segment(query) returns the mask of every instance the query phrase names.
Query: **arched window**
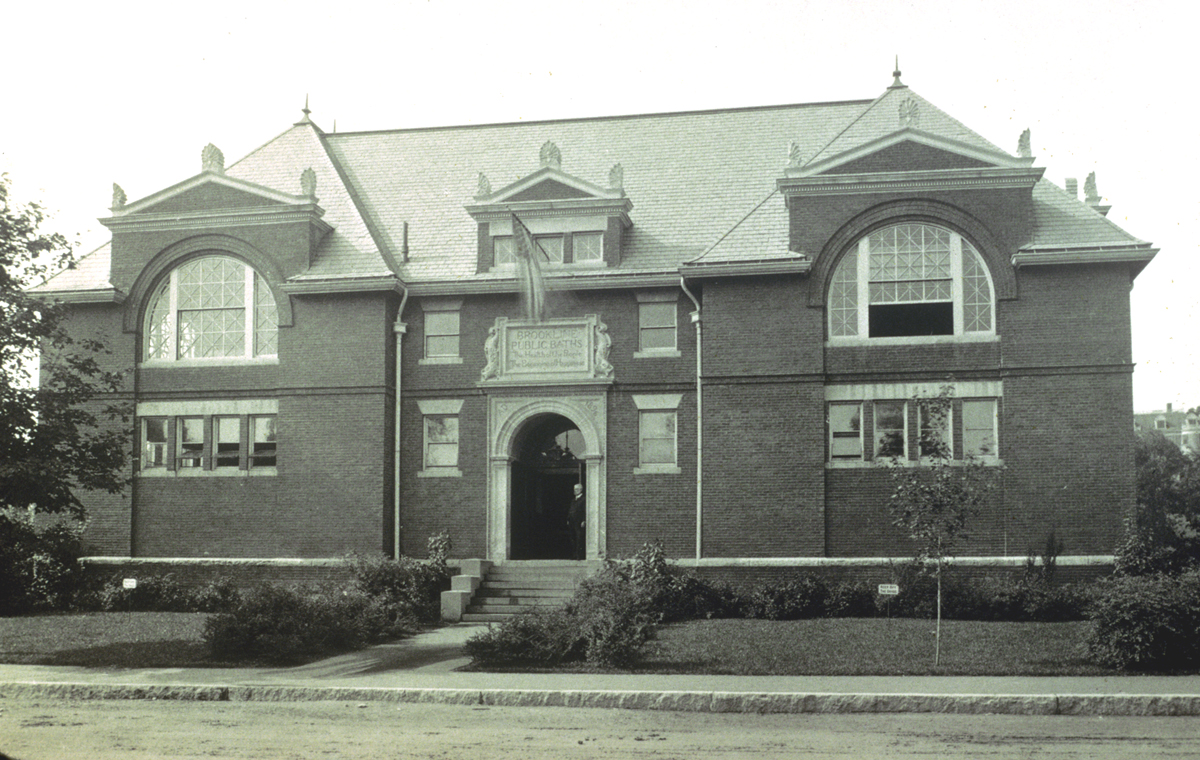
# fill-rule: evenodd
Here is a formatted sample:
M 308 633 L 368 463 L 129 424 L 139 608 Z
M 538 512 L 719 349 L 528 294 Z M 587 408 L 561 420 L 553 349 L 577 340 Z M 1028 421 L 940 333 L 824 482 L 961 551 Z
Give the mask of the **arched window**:
M 250 358 L 276 355 L 278 318 L 274 298 L 265 279 L 240 260 L 224 256 L 206 256 L 191 260 L 172 270 L 151 299 L 146 319 L 145 342 L 145 359 L 167 361 L 191 359 Z
M 959 234 L 941 227 L 913 222 L 884 227 L 863 237 L 840 261 L 831 282 L 828 304 L 829 338 L 899 338 L 994 333 L 994 292 L 989 274 L 977 249 Z

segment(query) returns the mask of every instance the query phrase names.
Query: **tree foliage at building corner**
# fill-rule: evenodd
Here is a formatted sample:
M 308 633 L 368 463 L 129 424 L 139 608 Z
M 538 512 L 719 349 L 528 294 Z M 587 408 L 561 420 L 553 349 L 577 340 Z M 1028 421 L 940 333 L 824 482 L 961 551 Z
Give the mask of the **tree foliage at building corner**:
M 1137 438 L 1135 449 L 1135 462 L 1137 470 L 1136 499 L 1134 510 L 1126 517 L 1125 538 L 1116 551 L 1116 569 L 1119 574 L 1142 575 L 1162 572 L 1175 574 L 1200 565 L 1200 454 L 1182 450 L 1159 433 L 1152 431 Z
M 64 307 L 28 293 L 27 288 L 59 270 L 74 266 L 73 250 L 63 235 L 40 230 L 46 214 L 38 204 L 20 205 L 11 200 L 8 176 L 0 173 L 0 509 L 84 517 L 85 510 L 78 491 L 120 492 L 127 484 L 128 424 L 130 409 L 116 400 L 123 383 L 123 375 L 105 370 L 98 359 L 108 351 L 98 340 L 73 338 L 66 328 Z M 40 382 L 33 376 L 32 359 L 40 355 Z

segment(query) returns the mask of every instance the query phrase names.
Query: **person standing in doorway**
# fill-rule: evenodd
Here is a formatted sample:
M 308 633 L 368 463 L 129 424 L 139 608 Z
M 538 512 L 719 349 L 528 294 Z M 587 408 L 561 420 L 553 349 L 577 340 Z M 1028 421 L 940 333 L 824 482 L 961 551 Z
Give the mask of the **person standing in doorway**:
M 582 560 L 586 558 L 586 504 L 582 484 L 576 483 L 573 488 L 574 495 L 567 516 L 572 548 L 572 558 L 576 560 Z

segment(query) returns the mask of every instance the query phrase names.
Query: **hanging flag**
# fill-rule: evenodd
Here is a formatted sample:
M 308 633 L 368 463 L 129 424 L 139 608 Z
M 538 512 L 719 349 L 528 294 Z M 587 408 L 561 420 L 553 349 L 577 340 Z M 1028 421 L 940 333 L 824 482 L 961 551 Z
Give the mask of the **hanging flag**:
M 526 304 L 527 318 L 540 323 L 544 317 L 545 307 L 545 285 L 542 273 L 538 247 L 529 229 L 513 213 L 512 218 L 514 253 L 517 261 L 523 296 Z

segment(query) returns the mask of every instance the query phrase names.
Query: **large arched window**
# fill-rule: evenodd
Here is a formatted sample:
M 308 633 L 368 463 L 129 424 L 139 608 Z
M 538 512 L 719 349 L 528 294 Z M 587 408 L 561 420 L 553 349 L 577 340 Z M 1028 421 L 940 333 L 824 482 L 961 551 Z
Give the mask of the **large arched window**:
M 145 356 L 147 360 L 167 361 L 193 359 L 250 358 L 277 355 L 278 321 L 275 300 L 265 279 L 240 260 L 225 256 L 206 256 L 188 261 L 171 271 L 150 300 L 145 329 Z
M 994 333 L 994 290 L 986 267 L 977 249 L 957 232 L 928 224 L 912 222 L 885 227 L 866 235 L 844 255 L 833 275 L 828 300 L 828 325 L 830 340 L 870 338 L 910 338 L 920 336 L 986 335 Z

